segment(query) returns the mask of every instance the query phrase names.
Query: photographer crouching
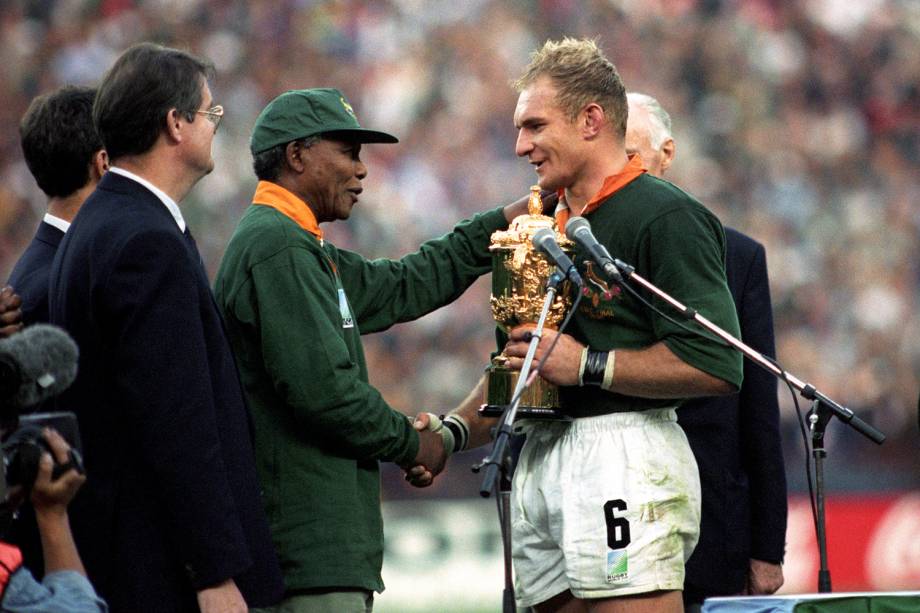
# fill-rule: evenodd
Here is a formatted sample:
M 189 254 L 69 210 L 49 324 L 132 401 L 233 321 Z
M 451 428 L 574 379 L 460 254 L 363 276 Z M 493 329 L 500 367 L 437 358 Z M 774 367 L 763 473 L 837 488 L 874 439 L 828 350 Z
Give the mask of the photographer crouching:
M 37 582 L 29 571 L 22 566 L 22 554 L 18 548 L 0 540 L 0 610 L 15 613 L 66 613 L 108 611 L 105 602 L 98 596 L 87 578 L 71 533 L 67 512 L 67 506 L 86 479 L 81 467 L 64 438 L 53 429 L 45 428 L 42 432 L 43 439 L 50 451 L 44 451 L 39 461 L 37 474 L 30 495 L 40 533 L 45 565 L 45 576 L 41 583 Z M 6 512 L 13 511 L 24 500 L 25 486 L 17 485 L 10 489 L 1 505 Z M 0 437 L 5 437 L 7 432 L 0 430 Z M 67 467 L 58 475 L 54 476 L 63 467 Z
M 107 605 L 97 594 L 87 578 L 70 529 L 67 507 L 86 479 L 80 454 L 52 427 L 40 427 L 41 419 L 31 416 L 24 418 L 28 425 L 21 425 L 18 413 L 24 408 L 47 398 L 72 382 L 76 366 L 76 346 L 62 330 L 46 326 L 33 326 L 22 333 L 19 299 L 8 286 L 0 290 L 0 447 L 3 473 L 0 477 L 0 534 L 4 534 L 18 508 L 28 496 L 34 509 L 44 560 L 44 579 L 39 583 L 23 565 L 23 557 L 19 548 L 0 539 L 0 611 L 14 613 L 75 613 L 108 611 Z M 72 437 L 79 439 L 74 419 Z

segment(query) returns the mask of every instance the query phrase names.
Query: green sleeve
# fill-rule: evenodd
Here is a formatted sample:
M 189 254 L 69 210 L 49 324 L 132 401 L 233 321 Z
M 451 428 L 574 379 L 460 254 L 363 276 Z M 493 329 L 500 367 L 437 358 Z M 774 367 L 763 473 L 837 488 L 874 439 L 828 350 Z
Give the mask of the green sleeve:
M 344 250 L 338 250 L 337 257 L 343 284 L 362 333 L 368 333 L 383 330 L 399 322 L 412 320 L 454 301 L 479 277 L 491 271 L 491 256 L 488 249 L 492 232 L 507 227 L 502 208 L 481 213 L 458 224 L 451 233 L 424 243 L 417 251 L 397 260 L 383 259 L 367 260 L 358 254 Z
M 727 285 L 724 268 L 725 241 L 721 224 L 711 215 L 690 207 L 683 207 L 655 217 L 647 227 L 640 245 L 640 258 L 647 263 L 651 281 L 654 285 L 735 337 L 740 336 L 737 314 Z M 653 321 L 655 336 L 663 341 L 683 361 L 739 388 L 743 377 L 743 359 L 740 353 L 730 348 L 699 336 L 655 314 Z M 680 321 L 678 313 L 663 301 L 656 299 L 655 303 L 662 311 Z M 704 330 L 696 322 L 685 322 L 693 330 Z
M 367 382 L 358 333 L 353 329 L 343 328 L 334 273 L 318 246 L 315 250 L 289 246 L 252 268 L 253 297 L 259 312 L 261 347 L 265 371 L 279 397 L 308 437 L 321 440 L 346 457 L 408 463 L 417 455 L 419 439 L 405 415 L 389 407 L 378 391 Z

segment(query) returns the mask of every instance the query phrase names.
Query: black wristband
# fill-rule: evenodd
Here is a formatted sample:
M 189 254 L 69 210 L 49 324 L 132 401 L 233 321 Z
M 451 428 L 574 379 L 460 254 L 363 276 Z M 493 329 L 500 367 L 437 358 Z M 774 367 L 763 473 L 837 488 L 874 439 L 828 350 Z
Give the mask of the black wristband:
M 600 387 L 603 385 L 606 366 L 609 352 L 605 351 L 596 351 L 588 349 L 584 371 L 582 378 L 582 384 L 586 386 L 590 385 Z
M 454 436 L 455 443 L 452 452 L 456 452 L 464 450 L 466 447 L 469 434 L 463 430 L 463 425 L 461 422 L 441 416 L 440 418 L 444 427 L 451 431 Z

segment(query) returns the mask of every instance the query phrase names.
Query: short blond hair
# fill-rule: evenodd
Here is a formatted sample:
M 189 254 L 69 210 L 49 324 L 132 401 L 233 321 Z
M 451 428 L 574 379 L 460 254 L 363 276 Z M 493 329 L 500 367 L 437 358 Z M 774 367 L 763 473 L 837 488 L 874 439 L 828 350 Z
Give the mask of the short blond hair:
M 561 41 L 546 40 L 542 48 L 532 53 L 530 62 L 522 75 L 511 84 L 517 92 L 521 92 L 543 76 L 549 77 L 557 89 L 559 106 L 573 121 L 585 106 L 593 102 L 602 107 L 616 133 L 621 137 L 625 136 L 628 111 L 625 88 L 614 64 L 607 59 L 595 40 L 564 37 Z

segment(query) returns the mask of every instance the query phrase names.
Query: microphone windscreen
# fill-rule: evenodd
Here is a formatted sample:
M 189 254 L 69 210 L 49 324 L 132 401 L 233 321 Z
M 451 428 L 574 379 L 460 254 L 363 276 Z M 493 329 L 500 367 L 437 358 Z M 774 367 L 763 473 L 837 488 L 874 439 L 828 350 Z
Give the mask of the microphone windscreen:
M 18 411 L 35 405 L 64 391 L 76 379 L 78 360 L 78 348 L 73 339 L 61 328 L 46 324 L 36 324 L 26 328 L 20 332 L 0 341 L 0 363 L 11 365 L 13 370 L 18 372 L 18 381 L 6 392 L 10 395 L 2 400 Z
M 552 229 L 548 228 L 541 228 L 535 232 L 532 238 L 532 245 L 538 250 L 545 253 L 548 249 L 551 242 L 555 244 L 555 235 Z
M 583 228 L 587 228 L 590 232 L 590 224 L 584 217 L 576 216 L 572 216 L 566 224 L 565 229 L 566 237 L 576 242 L 576 235 L 577 231 Z

